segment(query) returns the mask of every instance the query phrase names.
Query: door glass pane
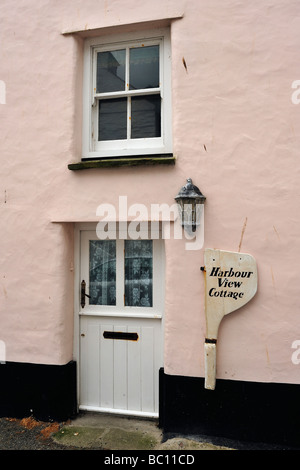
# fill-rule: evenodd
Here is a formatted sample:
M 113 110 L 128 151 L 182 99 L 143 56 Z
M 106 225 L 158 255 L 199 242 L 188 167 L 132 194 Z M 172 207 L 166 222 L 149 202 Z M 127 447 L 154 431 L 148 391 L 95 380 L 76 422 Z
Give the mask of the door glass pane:
M 160 95 L 147 95 L 149 96 L 137 97 L 131 97 L 131 121 L 132 125 L 131 130 L 131 138 L 144 138 L 161 137 L 161 100 Z
M 99 118 L 98 139 L 99 141 L 127 139 L 127 98 L 120 98 L 122 99 L 117 99 L 99 100 Z
M 125 65 L 126 49 L 113 51 L 103 52 L 97 53 L 97 66 L 96 89 L 97 93 L 112 92 L 117 91 L 121 91 L 125 90 Z
M 130 66 L 129 70 L 130 82 L 130 89 L 137 89 L 154 88 L 159 87 L 159 45 L 154 46 L 140 47 L 130 49 Z
M 89 302 L 90 305 L 116 305 L 116 240 L 90 240 L 89 245 L 89 293 L 90 297 Z
M 153 299 L 153 295 L 152 291 L 153 287 L 153 253 L 152 240 L 125 240 L 125 306 L 152 307 Z

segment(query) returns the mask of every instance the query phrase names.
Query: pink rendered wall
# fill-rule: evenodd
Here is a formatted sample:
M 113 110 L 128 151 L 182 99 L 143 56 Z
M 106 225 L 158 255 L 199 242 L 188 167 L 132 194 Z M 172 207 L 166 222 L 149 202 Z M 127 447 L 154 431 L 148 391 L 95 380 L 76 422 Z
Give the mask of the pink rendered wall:
M 217 377 L 240 380 L 267 381 L 300 383 L 298 366 L 292 362 L 292 343 L 300 338 L 298 270 L 299 260 L 299 167 L 300 106 L 291 102 L 293 80 L 299 79 L 299 40 L 300 2 L 265 1 L 243 2 L 161 0 L 136 2 L 132 0 L 13 1 L 2 0 L 0 6 L 0 79 L 6 83 L 6 104 L 0 104 L 1 154 L 0 195 L 1 226 L 0 303 L 0 339 L 6 343 L 8 361 L 36 362 L 62 364 L 73 358 L 73 224 L 52 222 L 96 220 L 96 209 L 101 202 L 118 205 L 119 195 L 128 195 L 128 204 L 174 203 L 174 197 L 190 175 L 207 198 L 205 209 L 205 247 L 251 253 L 257 260 L 259 280 L 258 293 L 249 304 L 224 319 L 219 332 Z M 121 168 L 72 172 L 66 166 L 81 159 L 81 84 L 82 36 L 61 33 L 77 30 L 88 36 L 93 28 L 104 35 L 129 29 L 127 25 L 147 22 L 147 27 L 156 26 L 156 21 L 182 17 L 171 22 L 173 126 L 173 149 L 177 159 L 175 167 Z M 186 251 L 185 240 L 166 240 L 165 373 L 204 376 L 203 342 L 205 337 L 204 282 L 200 267 L 203 263 L 203 250 Z

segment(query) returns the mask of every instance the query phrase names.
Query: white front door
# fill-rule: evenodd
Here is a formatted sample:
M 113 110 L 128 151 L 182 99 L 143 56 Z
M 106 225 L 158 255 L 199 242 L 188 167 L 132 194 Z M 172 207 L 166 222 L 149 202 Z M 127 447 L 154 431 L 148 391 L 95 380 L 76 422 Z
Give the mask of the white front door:
M 158 388 L 159 368 L 163 366 L 162 342 L 163 286 L 163 245 L 161 240 L 142 239 L 138 240 L 115 239 L 103 240 L 98 239 L 95 231 L 84 230 L 80 232 L 80 307 L 79 311 L 80 367 L 79 405 L 81 409 L 86 409 L 137 415 L 158 416 Z

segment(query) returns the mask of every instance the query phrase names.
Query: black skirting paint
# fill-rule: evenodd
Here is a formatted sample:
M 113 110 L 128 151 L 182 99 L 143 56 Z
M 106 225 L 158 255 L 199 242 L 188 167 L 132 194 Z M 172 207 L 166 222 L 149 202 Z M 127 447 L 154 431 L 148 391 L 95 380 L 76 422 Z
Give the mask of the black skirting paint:
M 204 385 L 204 378 L 166 375 L 161 368 L 160 373 L 159 408 L 159 424 L 165 434 L 198 435 L 245 441 L 278 444 L 300 448 L 300 429 L 299 425 L 300 407 L 300 384 L 260 383 L 217 379 L 215 390 L 205 390 Z M 77 415 L 77 403 L 76 362 L 72 361 L 64 366 L 8 362 L 0 365 L 0 416 L 21 418 L 31 416 L 44 421 L 64 421 Z
M 76 384 L 76 363 L 72 361 L 65 365 L 50 365 L 8 362 L 0 365 L 0 416 L 20 418 L 27 417 L 32 415 L 37 419 L 44 421 L 54 420 L 59 421 L 63 421 L 75 415 L 77 411 Z
M 162 368 L 160 374 L 160 426 L 165 433 L 212 436 L 235 440 L 277 444 L 291 446 L 300 448 L 300 429 L 299 425 L 300 407 L 300 384 L 265 383 L 225 380 L 217 379 L 215 390 L 205 390 L 204 385 L 204 378 L 199 378 L 167 375 Z

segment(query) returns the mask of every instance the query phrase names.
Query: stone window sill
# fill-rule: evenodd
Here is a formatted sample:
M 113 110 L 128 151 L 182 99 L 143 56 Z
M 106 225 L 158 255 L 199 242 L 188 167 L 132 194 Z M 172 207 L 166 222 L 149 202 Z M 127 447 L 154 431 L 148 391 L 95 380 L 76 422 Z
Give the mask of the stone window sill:
M 96 159 L 88 160 L 84 160 L 84 159 L 77 163 L 72 163 L 68 165 L 68 170 L 80 170 L 96 168 L 121 167 L 143 166 L 164 165 L 174 165 L 176 160 L 173 154 L 161 154 L 163 155 L 145 156 L 136 156 L 105 158 Z

